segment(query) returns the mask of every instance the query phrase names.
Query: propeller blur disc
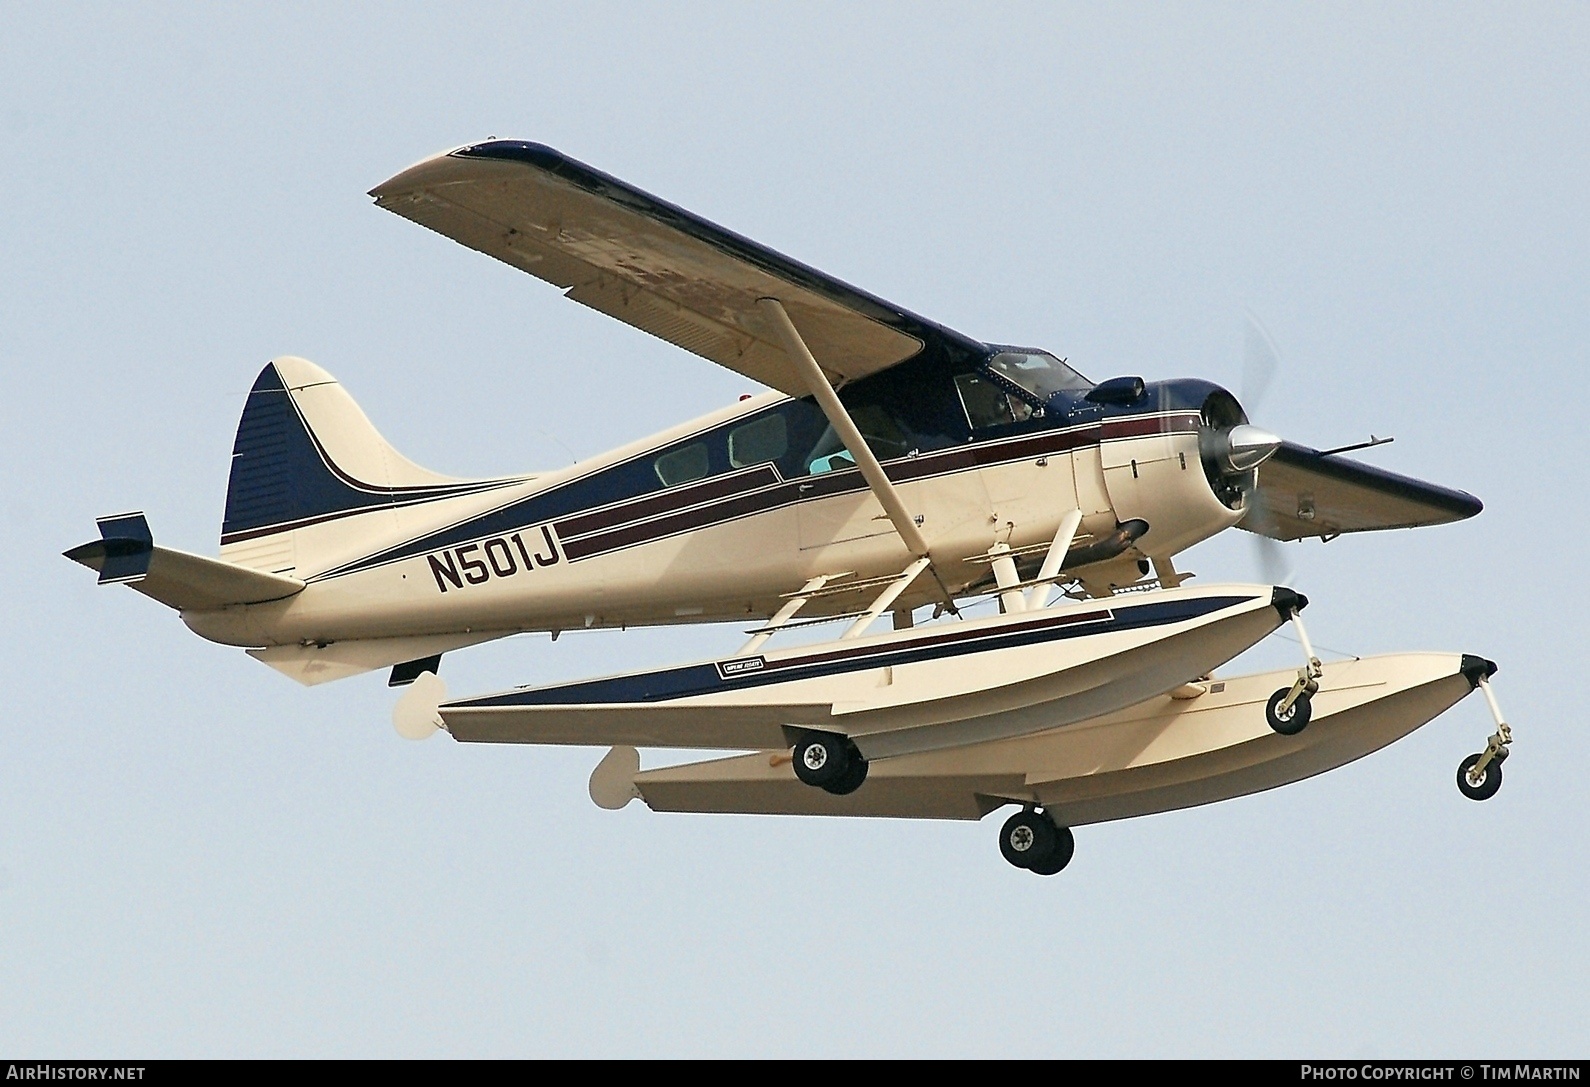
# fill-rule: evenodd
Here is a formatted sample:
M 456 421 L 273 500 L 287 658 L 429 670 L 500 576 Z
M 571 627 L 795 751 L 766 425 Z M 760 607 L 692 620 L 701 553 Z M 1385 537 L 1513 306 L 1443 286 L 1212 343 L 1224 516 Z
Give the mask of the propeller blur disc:
M 1254 551 L 1255 560 L 1262 584 L 1275 585 L 1287 585 L 1295 572 L 1295 565 L 1292 552 L 1288 551 L 1282 542 L 1268 537 L 1255 535 L 1250 538 Z
M 1251 311 L 1246 311 L 1241 401 L 1251 418 L 1266 397 L 1280 368 L 1280 352 L 1273 338 L 1265 327 Z

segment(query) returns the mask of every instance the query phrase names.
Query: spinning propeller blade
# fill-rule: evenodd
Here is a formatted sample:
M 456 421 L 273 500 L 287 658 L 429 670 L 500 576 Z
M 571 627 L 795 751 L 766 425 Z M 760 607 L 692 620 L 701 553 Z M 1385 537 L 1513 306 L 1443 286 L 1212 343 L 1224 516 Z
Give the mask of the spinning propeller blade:
M 1280 351 L 1269 331 L 1251 310 L 1244 310 L 1245 318 L 1241 401 L 1246 411 L 1256 412 L 1267 396 L 1281 367 Z M 1281 542 L 1261 535 L 1249 534 L 1253 557 L 1262 582 L 1274 585 L 1287 584 L 1295 571 L 1293 556 L 1285 550 Z
M 1245 311 L 1246 318 L 1241 393 L 1242 403 L 1247 410 L 1256 411 L 1266 398 L 1280 367 L 1280 353 L 1272 336 L 1251 311 Z
M 1288 585 L 1295 570 L 1295 565 L 1292 554 L 1281 541 L 1258 535 L 1251 535 L 1250 539 L 1262 583 L 1273 585 Z

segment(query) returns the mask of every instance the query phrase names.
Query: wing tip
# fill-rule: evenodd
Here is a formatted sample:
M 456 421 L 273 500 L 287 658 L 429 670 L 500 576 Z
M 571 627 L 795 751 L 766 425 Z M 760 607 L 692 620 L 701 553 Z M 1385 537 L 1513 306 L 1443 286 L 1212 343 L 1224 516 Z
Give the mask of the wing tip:
M 571 161 L 566 155 L 547 145 L 530 141 L 492 138 L 460 145 L 419 160 L 369 190 L 366 194 L 381 206 L 412 191 L 418 182 L 425 180 L 439 166 L 445 165 L 449 160 L 466 159 L 508 161 L 528 164 L 550 172 Z
M 530 141 L 492 138 L 478 143 L 464 145 L 446 153 L 448 157 L 502 159 L 525 162 L 547 169 L 551 169 L 566 162 L 568 157 L 546 144 Z

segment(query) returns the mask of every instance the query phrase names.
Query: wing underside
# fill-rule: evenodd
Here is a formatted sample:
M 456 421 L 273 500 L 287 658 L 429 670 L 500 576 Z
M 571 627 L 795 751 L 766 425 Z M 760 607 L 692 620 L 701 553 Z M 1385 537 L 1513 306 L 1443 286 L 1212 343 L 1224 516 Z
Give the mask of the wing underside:
M 1330 538 L 1347 533 L 1443 524 L 1473 516 L 1482 510 L 1482 503 L 1471 495 L 1287 442 L 1259 469 L 1259 483 L 1241 528 L 1285 542 L 1310 537 Z
M 913 357 L 934 341 L 981 353 L 986 345 L 935 324 L 548 148 L 520 141 L 491 141 L 432 157 L 371 190 L 378 205 L 557 286 L 571 298 L 769 386 L 796 396 L 811 390 L 787 359 L 774 330 L 766 327 L 756 304 L 761 297 L 778 298 L 824 368 L 841 380 L 856 380 Z

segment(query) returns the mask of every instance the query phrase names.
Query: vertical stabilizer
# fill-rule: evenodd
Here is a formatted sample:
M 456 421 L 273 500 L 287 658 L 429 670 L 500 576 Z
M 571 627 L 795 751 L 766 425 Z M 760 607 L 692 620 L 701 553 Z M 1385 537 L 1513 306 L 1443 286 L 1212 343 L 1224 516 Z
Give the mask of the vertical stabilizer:
M 236 435 L 221 540 L 221 555 L 228 561 L 267 572 L 290 575 L 320 567 L 331 552 L 343 553 L 363 539 L 373 548 L 400 530 L 397 509 L 496 488 L 523 479 L 461 480 L 424 469 L 400 454 L 382 437 L 352 398 L 330 374 L 305 359 L 283 356 L 264 367 L 249 394 Z

